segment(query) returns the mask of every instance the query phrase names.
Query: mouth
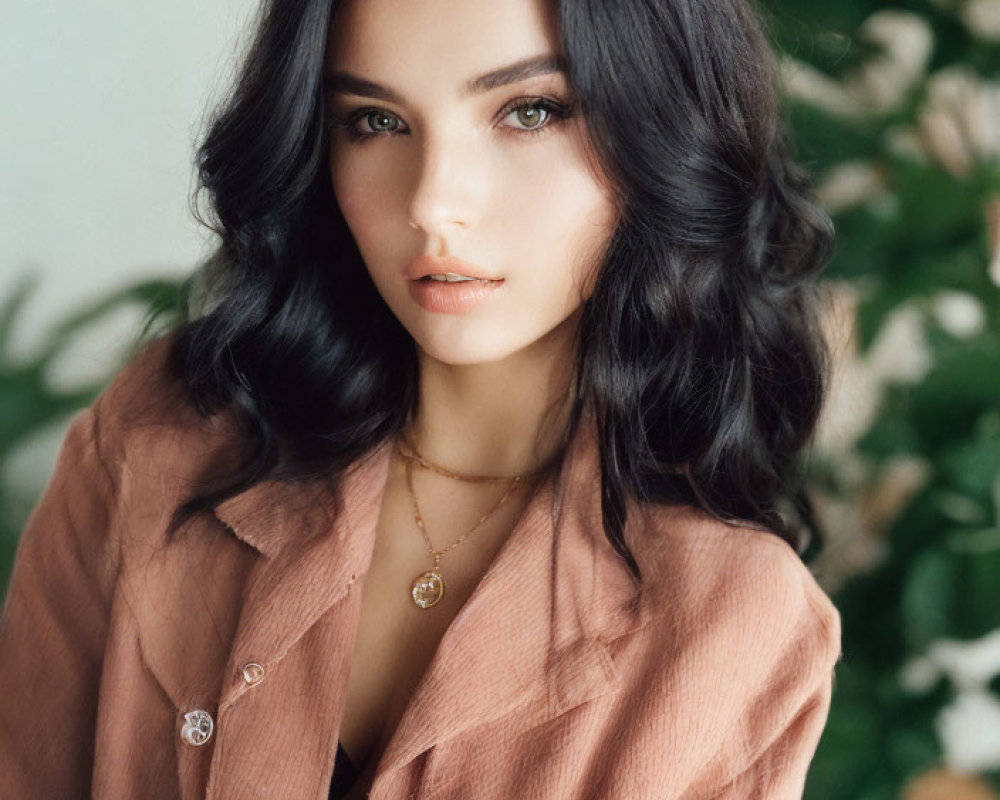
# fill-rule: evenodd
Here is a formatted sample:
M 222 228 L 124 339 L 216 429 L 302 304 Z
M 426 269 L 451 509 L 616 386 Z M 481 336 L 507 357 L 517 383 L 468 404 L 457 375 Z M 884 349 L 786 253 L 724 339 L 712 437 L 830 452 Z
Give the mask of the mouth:
M 466 314 L 495 294 L 502 291 L 504 279 L 472 279 L 462 276 L 452 280 L 439 278 L 432 274 L 409 280 L 409 292 L 414 301 L 428 312 L 440 314 Z
M 418 257 L 412 261 L 406 270 L 407 277 L 414 281 L 450 283 L 456 283 L 474 281 L 483 281 L 491 284 L 504 280 L 493 274 L 488 270 L 454 256 L 438 257 L 424 254 Z
M 496 280 L 483 278 L 476 278 L 460 275 L 453 273 L 447 273 L 445 274 L 430 274 L 417 279 L 418 282 L 423 282 L 428 283 L 432 282 L 447 283 L 473 283 L 486 284 L 499 282 L 503 279 Z

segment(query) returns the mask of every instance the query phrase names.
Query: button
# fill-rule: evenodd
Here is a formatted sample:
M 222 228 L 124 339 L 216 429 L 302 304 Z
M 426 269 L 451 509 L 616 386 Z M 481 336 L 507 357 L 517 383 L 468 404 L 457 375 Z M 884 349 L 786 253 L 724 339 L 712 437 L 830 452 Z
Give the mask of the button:
M 210 739 L 214 728 L 213 718 L 204 710 L 197 709 L 184 714 L 185 722 L 181 730 L 181 737 L 186 743 L 196 746 L 202 745 Z
M 264 679 L 264 669 L 261 664 L 254 662 L 250 662 L 242 667 L 242 675 L 245 683 L 251 686 L 258 684 Z

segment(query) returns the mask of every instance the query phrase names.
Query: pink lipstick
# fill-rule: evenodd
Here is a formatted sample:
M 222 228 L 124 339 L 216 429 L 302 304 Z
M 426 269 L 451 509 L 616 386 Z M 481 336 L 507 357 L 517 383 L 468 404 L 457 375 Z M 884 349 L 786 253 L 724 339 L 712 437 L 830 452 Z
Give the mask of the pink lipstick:
M 427 255 L 423 255 L 412 261 L 407 270 L 410 294 L 421 307 L 430 312 L 454 314 L 466 313 L 484 301 L 504 283 L 503 279 L 492 276 L 477 266 L 453 257 L 439 258 Z

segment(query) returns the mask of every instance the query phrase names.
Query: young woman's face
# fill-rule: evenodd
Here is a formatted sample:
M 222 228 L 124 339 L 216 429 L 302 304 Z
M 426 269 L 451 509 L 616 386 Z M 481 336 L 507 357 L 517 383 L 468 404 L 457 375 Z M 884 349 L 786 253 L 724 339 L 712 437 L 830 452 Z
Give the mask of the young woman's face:
M 561 55 L 555 23 L 544 0 L 350 0 L 335 12 L 326 57 L 328 119 L 341 125 L 330 130 L 329 163 L 334 193 L 373 281 L 386 303 L 425 353 L 451 365 L 495 361 L 542 340 L 557 342 L 575 327 L 579 308 L 591 292 L 596 262 L 617 221 L 617 210 L 599 178 L 584 139 L 584 126 L 565 75 L 558 70 L 475 81 L 482 76 L 529 59 Z M 481 285 L 415 282 L 406 272 L 421 255 L 457 257 L 497 281 L 474 306 L 455 307 L 454 296 Z M 420 261 L 417 272 L 462 272 L 463 268 Z M 444 300 L 419 301 L 427 293 L 444 295 Z M 563 106 L 572 116 L 560 117 Z

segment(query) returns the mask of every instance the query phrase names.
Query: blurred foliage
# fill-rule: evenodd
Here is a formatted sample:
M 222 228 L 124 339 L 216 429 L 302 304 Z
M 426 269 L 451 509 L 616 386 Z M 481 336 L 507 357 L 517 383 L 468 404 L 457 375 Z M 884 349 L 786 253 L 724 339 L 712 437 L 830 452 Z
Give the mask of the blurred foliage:
M 154 322 L 170 327 L 183 306 L 181 283 L 163 279 L 145 280 L 131 284 L 87 306 L 53 326 L 36 352 L 29 358 L 15 360 L 10 345 L 18 317 L 38 283 L 36 276 L 25 275 L 0 302 L 0 475 L 6 470 L 8 461 L 15 449 L 49 426 L 64 421 L 75 412 L 91 403 L 112 377 L 134 353 Z M 86 330 L 127 304 L 145 310 L 145 321 L 138 337 L 120 363 L 110 365 L 108 373 L 85 385 L 68 390 L 56 389 L 51 378 L 50 368 Z M 15 503 L 6 481 L 0 481 L 0 598 L 5 594 L 17 541 L 20 531 L 11 508 L 25 502 Z
M 881 555 L 866 569 L 846 577 L 833 596 L 843 621 L 843 660 L 838 666 L 831 713 L 807 782 L 807 800 L 879 800 L 899 797 L 913 777 L 942 766 L 953 769 L 981 735 L 976 719 L 959 720 L 958 735 L 944 724 L 943 711 L 955 701 L 960 688 L 946 670 L 920 684 L 903 676 L 944 640 L 970 643 L 1000 628 L 1000 231 L 1000 2 L 870 2 L 859 0 L 761 1 L 786 79 L 786 109 L 798 146 L 798 158 L 811 169 L 837 227 L 838 247 L 827 275 L 850 286 L 856 298 L 856 357 L 863 360 L 899 308 L 910 308 L 920 321 L 918 338 L 903 345 L 923 351 L 928 369 L 883 380 L 871 425 L 852 444 L 848 458 L 874 476 L 888 461 L 905 457 L 927 464 L 927 480 L 878 531 L 853 531 L 853 536 L 880 536 Z M 818 453 L 814 482 L 852 502 L 851 486 L 838 485 L 837 455 Z M 976 769 L 994 791 L 1000 789 L 999 761 Z M 866 187 L 852 194 L 849 182 L 836 183 L 849 174 Z M 988 688 L 996 700 L 1000 679 L 995 674 Z M 911 784 L 907 798 L 920 796 Z M 900 348 L 899 361 L 912 355 Z

